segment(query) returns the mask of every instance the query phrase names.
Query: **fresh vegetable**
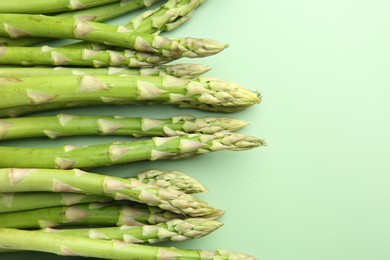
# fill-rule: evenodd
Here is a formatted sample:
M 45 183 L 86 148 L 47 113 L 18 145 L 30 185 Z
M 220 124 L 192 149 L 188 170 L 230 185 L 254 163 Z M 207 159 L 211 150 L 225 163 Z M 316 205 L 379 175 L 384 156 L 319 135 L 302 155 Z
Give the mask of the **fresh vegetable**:
M 7 65 L 15 65 L 32 66 L 36 65 L 65 66 L 72 66 L 97 67 L 117 67 L 121 66 L 133 68 L 149 67 L 164 64 L 174 60 L 175 58 L 164 57 L 158 54 L 148 52 L 144 52 L 129 50 L 118 51 L 110 50 L 93 50 L 82 48 L 74 48 L 70 49 L 66 48 L 53 48 L 48 46 L 34 47 L 17 47 L 9 46 L 7 47 L 0 47 L 0 64 Z
M 189 216 L 196 217 L 211 214 L 219 210 L 195 197 L 180 191 L 176 190 L 160 188 L 149 184 L 145 184 L 138 180 L 121 178 L 86 172 L 77 169 L 71 170 L 41 169 L 9 168 L 2 168 L 0 171 L 0 192 L 29 192 L 33 191 L 68 192 L 104 196 L 110 197 L 116 200 L 128 200 L 146 204 L 150 206 L 156 206 L 162 209 Z
M 210 260 L 254 260 L 255 258 L 244 254 L 221 250 L 213 252 L 201 250 L 189 250 L 170 247 L 164 247 L 135 244 L 112 240 L 101 240 L 65 235 L 60 234 L 21 230 L 5 228 L 0 228 L 0 248 L 39 251 L 52 253 L 60 255 L 69 256 L 98 257 L 97 258 L 133 260 L 140 259 L 160 260 L 171 259 L 188 259 L 195 260 L 199 259 Z
M 150 6 L 161 0 L 121 0 L 112 3 L 80 10 L 73 11 L 56 14 L 56 16 L 61 17 L 70 17 L 87 20 L 91 21 L 100 22 L 106 21 L 120 16 L 127 13 L 135 11 L 144 7 Z M 0 45 L 7 46 L 29 46 L 35 44 L 41 43 L 51 39 L 46 37 L 25 37 L 16 39 L 12 39 L 8 37 L 0 37 Z
M 154 243 L 166 241 L 182 241 L 204 237 L 217 229 L 223 225 L 221 222 L 216 221 L 203 218 L 189 218 L 185 219 L 174 219 L 163 223 L 159 223 L 155 225 L 129 226 L 123 225 L 119 227 L 97 228 L 64 229 L 52 229 L 50 228 L 43 230 L 43 232 L 84 237 L 87 237 L 93 239 L 101 239 L 108 240 L 113 239 L 131 243 Z
M 116 259 L 194 259 L 237 260 L 254 258 L 244 254 L 221 250 L 214 251 L 192 250 L 136 244 L 166 241 L 181 241 L 205 236 L 223 224 L 216 221 L 225 212 L 190 194 L 208 191 L 198 181 L 180 172 L 151 170 L 140 173 L 135 177 L 123 178 L 83 171 L 90 168 L 130 163 L 148 160 L 181 159 L 221 150 L 242 151 L 265 145 L 264 141 L 255 137 L 231 132 L 244 127 L 248 122 L 231 118 L 176 116 L 169 118 L 156 118 L 72 115 L 58 115 L 0 119 L 0 140 L 36 137 L 54 138 L 72 135 L 127 135 L 135 138 L 146 137 L 135 141 L 82 146 L 66 145 L 62 147 L 18 147 L 0 146 L 0 253 L 24 250 L 40 251 L 62 255 Z M 194 12 L 205 0 L 168 0 L 154 10 L 147 10 L 123 25 L 109 25 L 102 22 L 128 12 L 154 4 L 160 0 L 43 0 L 38 3 L 24 0 L 0 4 L 0 53 L 0 77 L 0 117 L 12 117 L 65 108 L 105 105 L 140 105 L 165 104 L 216 112 L 238 112 L 260 102 L 261 96 L 232 82 L 200 76 L 211 68 L 206 66 L 186 64 L 165 65 L 180 58 L 199 58 L 217 54 L 229 46 L 210 39 L 186 37 L 178 38 L 160 36 L 161 32 L 173 30 L 191 18 Z M 24 47 L 54 38 L 67 39 L 76 43 L 61 47 L 42 46 Z M 62 42 L 54 42 L 53 46 L 61 46 Z M 30 231 L 20 229 L 38 229 Z
M 25 117 L 0 119 L 0 139 L 13 139 L 46 136 L 50 138 L 55 138 L 63 136 L 80 135 L 124 135 L 137 137 L 144 136 L 168 136 L 183 135 L 187 133 L 198 133 L 213 134 L 222 131 L 234 131 L 240 129 L 249 123 L 242 120 L 231 118 L 221 118 L 211 117 L 199 118 L 188 116 L 178 116 L 164 119 L 148 118 L 135 118 L 111 116 L 82 116 L 74 115 L 60 114 L 56 116 Z
M 225 49 L 227 45 L 208 39 L 190 38 L 192 37 L 182 38 L 169 38 L 130 30 L 122 26 L 118 26 L 65 17 L 46 16 L 42 15 L 12 14 L 0 14 L 0 22 L 3 26 L 0 27 L 0 35 L 15 38 L 30 36 L 37 37 L 66 38 L 77 39 L 94 42 L 123 47 L 146 52 L 158 53 L 167 57 L 187 57 L 191 58 L 202 57 L 213 55 Z
M 75 236 L 80 237 L 84 237 L 92 239 L 107 240 L 112 240 L 123 241 L 129 243 L 156 243 L 166 241 L 184 241 L 186 240 L 200 238 L 207 235 L 222 226 L 221 222 L 211 220 L 202 218 L 191 218 L 187 219 L 176 219 L 170 220 L 164 223 L 160 223 L 155 225 L 129 226 L 123 225 L 119 227 L 99 227 L 63 229 L 44 228 L 35 232 L 41 232 Z M 0 253 L 9 252 L 17 252 L 17 250 L 5 249 L 0 249 Z
M 107 203 L 90 203 L 88 204 L 77 204 L 69 206 L 60 206 L 20 211 L 4 213 L 0 213 L 0 227 L 24 229 L 35 229 L 51 227 L 72 226 L 104 226 L 108 227 L 125 225 L 136 226 L 147 224 L 152 224 L 163 223 L 173 219 L 185 218 L 183 216 L 151 206 L 146 207 L 142 205 L 132 206 L 124 206 Z
M 193 134 L 180 136 L 166 137 L 154 137 L 151 139 L 128 142 L 119 142 L 107 144 L 94 145 L 79 147 L 68 145 L 61 147 L 36 148 L 8 147 L 4 146 L 0 147 L 0 167 L 5 168 L 9 167 L 26 168 L 68 169 L 73 168 L 87 168 L 105 166 L 128 163 L 147 160 L 178 159 L 187 158 L 216 151 L 225 150 L 230 150 L 235 151 L 246 150 L 264 145 L 264 141 L 255 137 L 242 134 L 238 134 L 226 132 L 221 132 L 213 135 L 201 134 Z
M 53 103 L 57 103 L 56 108 L 66 107 L 67 101 L 80 106 L 91 104 L 111 105 L 116 104 L 170 104 L 185 108 L 197 108 L 203 110 L 227 112 L 239 111 L 260 102 L 260 95 L 232 82 L 219 80 L 214 78 L 204 77 L 188 80 L 167 75 L 159 76 L 126 76 L 122 77 L 102 75 L 97 76 L 87 75 L 73 75 L 69 76 L 43 76 L 19 78 L 5 78 L 0 80 L 0 112 L 9 109 L 26 106 L 43 106 Z
M 14 78 L 36 76 L 53 76 L 76 75 L 82 75 L 86 74 L 91 75 L 116 75 L 120 76 L 129 75 L 154 76 L 161 76 L 167 74 L 177 77 L 188 78 L 195 78 L 200 76 L 209 71 L 211 68 L 205 65 L 197 64 L 185 64 L 162 65 L 151 67 L 130 68 L 120 67 L 97 68 L 75 67 L 41 67 L 37 66 L 28 68 L 20 66 L 2 66 L 0 72 L 0 77 L 9 78 Z
M 14 193 L 0 193 L 0 213 L 35 209 L 48 207 L 63 206 L 93 202 L 103 202 L 112 201 L 113 199 L 109 197 L 74 193 L 64 192 L 66 193 L 56 192 L 16 192 Z M 154 169 L 141 172 L 134 177 L 143 183 L 148 184 L 167 189 L 178 190 L 188 194 L 206 192 L 207 190 L 199 181 L 179 171 L 164 171 Z

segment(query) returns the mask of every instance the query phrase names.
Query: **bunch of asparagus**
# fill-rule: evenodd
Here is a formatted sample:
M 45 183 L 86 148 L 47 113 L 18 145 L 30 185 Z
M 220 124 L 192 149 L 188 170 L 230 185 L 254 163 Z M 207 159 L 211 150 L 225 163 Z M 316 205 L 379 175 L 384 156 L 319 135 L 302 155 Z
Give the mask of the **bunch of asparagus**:
M 187 21 L 205 0 L 169 0 L 152 9 L 159 0 L 50 0 L 38 1 L 17 0 L 0 3 L 0 140 L 39 137 L 58 138 L 64 136 L 87 135 L 121 135 L 144 138 L 133 141 L 84 146 L 67 145 L 60 147 L 33 148 L 0 146 L 0 252 L 11 252 L 29 250 L 58 254 L 111 259 L 255 259 L 249 255 L 223 250 L 214 251 L 192 250 L 150 245 L 162 241 L 181 241 L 202 237 L 223 226 L 218 220 L 225 212 L 197 198 L 192 193 L 208 191 L 201 183 L 181 172 L 152 170 L 143 172 L 134 177 L 123 178 L 89 172 L 90 168 L 148 160 L 183 159 L 221 150 L 241 151 L 265 145 L 262 139 L 233 132 L 247 125 L 245 121 L 229 117 L 210 117 L 176 116 L 168 118 L 154 118 L 57 114 L 49 116 L 24 116 L 32 113 L 76 107 L 86 107 L 100 105 L 141 105 L 164 104 L 215 112 L 234 112 L 242 110 L 260 102 L 261 95 L 232 82 L 201 76 L 211 68 L 197 64 L 168 64 L 183 58 L 199 58 L 217 54 L 229 45 L 212 40 L 188 37 L 172 38 L 161 36 L 162 32 L 173 30 Z M 142 8 L 150 8 L 124 25 L 115 26 L 103 22 Z M 57 38 L 75 39 L 76 43 L 55 47 L 46 41 Z

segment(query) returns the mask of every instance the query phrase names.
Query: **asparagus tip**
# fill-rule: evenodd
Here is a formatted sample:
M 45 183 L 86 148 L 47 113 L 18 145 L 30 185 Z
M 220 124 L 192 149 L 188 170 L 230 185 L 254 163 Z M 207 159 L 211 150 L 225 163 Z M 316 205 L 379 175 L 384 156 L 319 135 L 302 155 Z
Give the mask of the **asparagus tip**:
M 217 138 L 219 139 L 213 139 L 213 147 L 211 147 L 213 151 L 229 149 L 232 150 L 245 150 L 254 148 L 266 145 L 265 141 L 254 136 L 247 135 L 227 132 L 220 132 L 213 135 Z
M 187 219 L 175 219 L 168 222 L 167 223 L 168 226 L 172 226 L 178 233 L 185 237 L 178 237 L 178 239 L 198 238 L 203 237 L 209 234 L 224 225 L 223 223 L 216 221 L 208 219 L 202 218 L 189 218 Z
M 211 67 L 205 65 L 199 64 L 189 64 L 183 63 L 185 64 L 176 64 L 169 66 L 170 74 L 171 74 L 177 77 L 190 78 L 198 77 L 198 76 L 202 75 L 211 70 Z
M 187 52 L 185 56 L 192 58 L 199 57 L 204 57 L 213 55 L 218 53 L 225 49 L 230 45 L 227 44 L 218 42 L 214 40 L 202 38 L 193 38 L 187 37 L 189 38 L 184 38 L 183 41 L 185 41 L 184 45 L 185 45 L 189 48 L 189 52 Z
M 212 125 L 217 125 L 224 129 L 228 131 L 236 131 L 245 127 L 250 124 L 247 121 L 235 118 L 216 118 L 214 124 Z
M 201 109 L 209 109 L 217 111 L 232 112 L 239 111 L 244 109 L 255 104 L 260 103 L 261 99 L 260 93 L 252 91 L 243 87 L 236 83 L 222 80 L 210 77 L 198 77 L 197 81 L 207 86 L 207 87 L 211 92 L 201 95 L 199 99 L 202 101 L 199 107 Z
M 215 220 L 218 219 L 224 215 L 225 213 L 225 211 L 220 209 L 217 209 L 212 213 L 201 217 L 211 220 Z
M 187 175 L 182 172 L 178 171 L 163 171 L 151 169 L 140 173 L 137 176 L 138 179 L 145 183 L 145 182 L 149 184 L 171 189 L 181 190 L 188 194 L 197 193 L 207 192 L 207 188 L 196 179 Z

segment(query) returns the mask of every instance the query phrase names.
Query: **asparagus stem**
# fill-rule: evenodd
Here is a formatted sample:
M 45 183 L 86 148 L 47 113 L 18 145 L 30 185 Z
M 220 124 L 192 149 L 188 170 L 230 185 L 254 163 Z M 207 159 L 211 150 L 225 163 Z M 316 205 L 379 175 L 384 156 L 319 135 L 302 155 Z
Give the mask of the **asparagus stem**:
M 0 231 L 0 248 L 39 251 L 52 253 L 60 255 L 91 257 L 114 259 L 134 260 L 141 259 L 160 260 L 164 259 L 193 260 L 199 259 L 216 260 L 252 260 L 256 258 L 244 254 L 234 253 L 229 251 L 221 250 L 214 252 L 199 250 L 187 250 L 170 247 L 162 247 L 136 244 L 132 243 L 127 243 L 114 240 L 101 240 L 41 232 L 2 228 Z
M 74 193 L 70 193 L 40 192 L 18 192 L 16 193 L 0 193 L 0 213 L 13 212 L 43 208 L 70 205 L 85 203 L 98 202 L 112 201 L 112 198 L 104 196 L 90 195 Z
M 50 103 L 32 106 L 26 105 L 28 106 L 21 106 L 13 107 L 2 109 L 0 109 L 0 118 L 9 117 L 18 117 L 18 116 L 30 114 L 44 111 L 61 109 L 66 108 L 80 107 L 101 105 L 103 104 L 97 103 L 98 104 L 91 102 L 75 102 L 69 101 L 71 102 L 55 103 Z
M 259 94 L 246 89 L 232 82 L 203 77 L 191 80 L 173 77 L 169 75 L 157 76 L 129 76 L 123 77 L 102 75 L 98 76 L 84 75 L 73 75 L 69 76 L 58 76 L 54 77 L 46 76 L 4 79 L 0 80 L 0 96 L 1 100 L 0 109 L 24 106 L 35 106 L 46 105 L 50 103 L 63 103 L 56 108 L 67 107 L 67 102 L 81 106 L 88 104 L 129 104 L 133 103 L 142 104 L 170 104 L 185 108 L 189 107 L 212 111 L 233 112 L 241 110 L 260 102 Z
M 24 229 L 33 229 L 53 227 L 64 226 L 119 226 L 124 225 L 137 226 L 147 224 L 153 224 L 162 223 L 174 219 L 184 218 L 184 216 L 180 215 L 154 207 L 146 207 L 142 205 L 134 206 L 124 206 L 101 203 L 91 203 L 87 204 L 79 204 L 68 206 L 62 206 L 28 210 L 4 213 L 0 213 L 0 227 Z
M 202 133 L 213 134 L 222 131 L 234 131 L 240 129 L 249 123 L 242 120 L 231 118 L 217 118 L 213 117 L 197 118 L 189 116 L 179 116 L 165 119 L 120 117 L 112 116 L 84 116 L 60 114 L 56 116 L 27 117 L 0 119 L 0 139 L 16 139 L 32 137 L 40 137 L 44 136 L 52 138 L 75 135 L 121 135 L 138 137 L 143 136 L 168 136 L 183 135 L 187 133 Z
M 0 1 L 0 13 L 17 13 L 36 14 L 40 14 L 62 12 L 90 8 L 96 6 L 102 5 L 120 1 L 118 0 L 42 0 L 38 1 L 20 0 L 15 0 L 11 1 Z
M 129 142 L 114 143 L 77 147 L 68 145 L 63 147 L 35 148 L 9 147 L 4 146 L 0 147 L 0 167 L 41 168 L 61 169 L 80 168 L 87 168 L 105 166 L 128 163 L 147 160 L 178 159 L 187 158 L 215 151 L 224 150 L 245 150 L 264 145 L 264 141 L 255 137 L 241 134 L 237 134 L 225 132 L 221 132 L 213 135 L 194 134 L 188 135 L 169 137 L 154 137 L 151 139 Z
M 89 8 L 87 9 L 79 10 L 57 14 L 56 16 L 61 17 L 70 17 L 87 20 L 91 21 L 100 22 L 106 21 L 120 16 L 127 13 L 149 6 L 161 0 L 121 0 L 113 3 Z M 0 37 L 0 45 L 7 46 L 27 46 L 44 42 L 52 38 L 30 37 L 25 37 L 16 39 L 12 39 L 7 37 Z
M 119 67 L 97 68 L 71 67 L 31 67 L 27 69 L 25 67 L 15 66 L 2 66 L 0 72 L 0 77 L 8 78 L 17 77 L 44 76 L 54 76 L 77 75 L 85 74 L 94 75 L 116 75 L 120 76 L 129 75 L 154 76 L 161 76 L 167 74 L 177 77 L 188 78 L 195 78 L 202 75 L 211 69 L 211 68 L 205 65 L 197 64 L 184 64 L 164 65 L 156 66 L 152 67 L 130 68 Z
M 169 211 L 194 217 L 212 214 L 218 210 L 204 202 L 190 195 L 176 190 L 172 190 L 161 188 L 151 185 L 142 183 L 138 180 L 134 179 L 126 179 L 85 172 L 77 169 L 73 170 L 37 169 L 19 169 L 15 168 L 9 169 L 4 168 L 0 170 L 0 192 L 26 192 L 37 191 L 68 192 L 104 196 L 110 197 L 116 200 L 128 200 L 146 204 L 150 206 L 156 206 Z
M 130 31 L 122 26 L 117 26 L 64 17 L 58 17 L 38 15 L 14 14 L 0 14 L 0 24 L 4 25 L 0 29 L 0 35 L 15 38 L 28 36 L 39 37 L 64 38 L 78 39 L 128 48 L 136 50 L 157 53 L 167 57 L 187 57 L 191 58 L 209 56 L 218 53 L 228 46 L 209 39 L 183 38 L 180 39 L 168 38 L 136 31 Z M 46 29 L 51 27 L 51 31 Z
M 98 68 L 111 66 L 116 67 L 120 66 L 136 68 L 147 66 L 154 66 L 167 63 L 174 60 L 157 54 L 128 50 L 119 51 L 107 50 L 102 50 L 98 51 L 94 50 L 78 48 L 79 49 L 54 48 L 46 46 L 38 47 L 0 47 L 0 64 L 9 65 L 20 65 L 27 66 L 40 65 L 63 66 L 75 66 L 94 67 Z

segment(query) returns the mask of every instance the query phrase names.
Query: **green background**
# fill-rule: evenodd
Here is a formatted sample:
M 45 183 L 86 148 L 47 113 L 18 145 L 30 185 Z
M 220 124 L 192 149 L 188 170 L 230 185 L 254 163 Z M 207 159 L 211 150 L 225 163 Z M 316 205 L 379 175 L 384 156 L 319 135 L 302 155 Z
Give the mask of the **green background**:
M 260 91 L 264 97 L 262 103 L 245 111 L 229 115 L 250 121 L 251 125 L 240 132 L 267 139 L 268 146 L 245 152 L 219 152 L 188 160 L 140 163 L 95 170 L 99 172 L 122 176 L 149 168 L 174 169 L 181 170 L 201 180 L 211 191 L 199 197 L 225 210 L 224 227 L 207 237 L 174 245 L 185 248 L 222 249 L 245 252 L 265 260 L 390 260 L 390 223 L 389 193 L 390 171 L 389 161 L 390 117 L 389 31 L 390 25 L 389 2 L 384 0 L 339 0 L 317 1 L 309 0 L 217 1 L 207 0 L 190 21 L 169 35 L 212 38 L 230 44 L 230 48 L 216 56 L 192 61 L 212 66 L 213 70 L 206 75 L 237 82 L 250 89 Z M 61 112 L 85 114 L 110 114 L 161 117 L 185 114 L 201 116 L 216 114 L 156 106 L 152 107 L 136 107 L 76 109 Z M 83 137 L 54 140 L 34 139 L 22 141 L 6 141 L 3 145 L 28 146 L 58 146 L 64 144 L 79 144 L 101 143 L 128 138 L 99 137 L 91 138 Z M 1 260 L 32 259 L 64 259 L 50 254 L 24 253 L 2 255 Z M 124 24 L 129 17 L 113 21 Z

